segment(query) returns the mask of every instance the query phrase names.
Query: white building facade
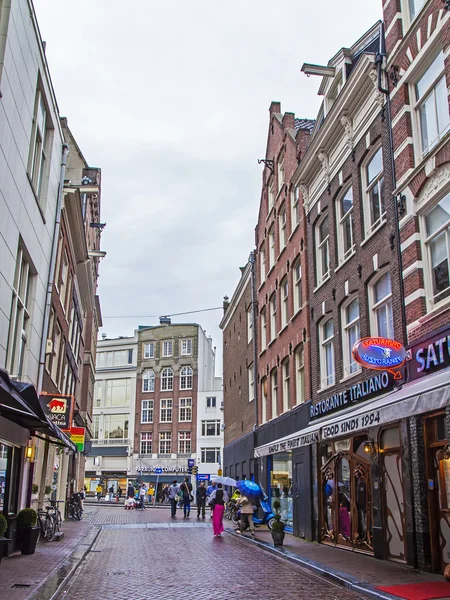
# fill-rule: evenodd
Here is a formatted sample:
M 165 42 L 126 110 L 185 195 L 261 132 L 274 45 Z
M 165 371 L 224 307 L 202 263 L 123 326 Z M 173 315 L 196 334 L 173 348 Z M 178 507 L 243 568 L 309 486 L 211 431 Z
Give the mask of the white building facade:
M 199 392 L 197 402 L 197 437 L 196 462 L 198 470 L 197 481 L 206 480 L 210 480 L 212 476 L 218 475 L 222 467 L 224 439 L 223 398 L 222 379 L 217 377 L 214 380 L 214 389 Z

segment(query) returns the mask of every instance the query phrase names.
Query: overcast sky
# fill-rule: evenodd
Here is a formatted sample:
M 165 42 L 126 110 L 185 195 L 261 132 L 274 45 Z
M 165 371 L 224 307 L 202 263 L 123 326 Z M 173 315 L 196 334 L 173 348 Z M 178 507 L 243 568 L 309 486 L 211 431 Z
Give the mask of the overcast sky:
M 297 117 L 314 118 L 320 105 L 318 77 L 308 78 L 300 72 L 303 61 L 324 64 L 343 46 L 350 46 L 381 17 L 381 0 L 277 0 L 132 0 L 34 0 L 61 116 L 67 116 L 70 128 L 90 165 L 102 168 L 102 196 L 101 219 L 107 223 L 101 240 L 107 256 L 100 264 L 100 295 L 104 326 L 102 331 L 110 337 L 132 334 L 137 325 L 156 325 L 159 319 L 148 317 L 221 306 L 224 294 L 231 297 L 240 277 L 239 266 L 245 265 L 252 247 L 260 197 L 262 168 L 256 161 L 265 155 L 270 101 L 281 101 L 283 111 L 295 112 Z M 220 310 L 172 318 L 174 322 L 198 322 L 211 335 L 221 360 Z

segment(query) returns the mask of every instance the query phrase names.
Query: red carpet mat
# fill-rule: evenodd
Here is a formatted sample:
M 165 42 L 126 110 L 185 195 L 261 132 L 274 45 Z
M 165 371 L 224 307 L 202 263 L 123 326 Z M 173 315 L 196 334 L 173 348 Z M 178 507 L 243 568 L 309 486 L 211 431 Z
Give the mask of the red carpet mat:
M 430 600 L 450 597 L 450 582 L 429 582 L 425 583 L 410 584 L 387 586 L 377 586 L 377 589 L 407 600 Z

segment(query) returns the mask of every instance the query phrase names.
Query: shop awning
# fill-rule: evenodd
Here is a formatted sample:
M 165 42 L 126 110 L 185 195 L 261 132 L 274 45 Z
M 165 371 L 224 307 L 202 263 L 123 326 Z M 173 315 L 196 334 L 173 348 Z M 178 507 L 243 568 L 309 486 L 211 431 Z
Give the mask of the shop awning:
M 302 430 L 268 444 L 255 448 L 254 455 L 260 457 L 290 450 L 322 440 L 330 439 L 352 434 L 370 427 L 392 422 L 411 416 L 445 408 L 450 402 L 450 369 L 446 369 L 434 375 L 425 377 L 417 381 L 403 385 L 401 389 L 377 398 L 371 402 L 366 402 L 346 409 L 331 417 L 319 419 Z
M 0 369 L 0 415 L 32 432 L 37 432 L 45 434 L 57 440 L 72 451 L 77 452 L 77 448 L 69 438 L 55 425 L 46 417 L 40 405 L 35 389 L 33 385 L 17 381 L 11 380 L 7 371 Z

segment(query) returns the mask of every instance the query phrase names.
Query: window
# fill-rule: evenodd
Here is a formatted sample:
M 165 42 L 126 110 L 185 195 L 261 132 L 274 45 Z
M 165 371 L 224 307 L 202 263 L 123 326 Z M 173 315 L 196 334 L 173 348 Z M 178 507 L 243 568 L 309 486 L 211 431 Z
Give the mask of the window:
M 69 262 L 66 250 L 64 250 L 62 257 L 62 266 L 58 285 L 60 302 L 64 310 L 66 305 L 66 299 L 67 291 L 69 287 Z
M 365 181 L 366 185 L 365 196 L 365 208 L 364 215 L 365 219 L 366 235 L 370 233 L 383 222 L 386 214 L 385 207 L 384 190 L 383 159 L 382 150 L 380 147 L 365 168 Z
M 427 272 L 431 275 L 432 302 L 436 303 L 447 297 L 450 293 L 449 263 L 450 241 L 450 194 L 448 194 L 425 216 L 426 234 L 426 238 L 425 243 L 427 252 L 428 266 Z
M 279 229 L 279 240 L 280 252 L 286 245 L 287 236 L 286 233 L 287 221 L 286 208 L 285 204 L 281 209 L 278 217 Z
M 173 341 L 163 341 L 162 344 L 162 356 L 165 357 L 171 357 L 173 352 Z
M 153 370 L 151 369 L 147 369 L 143 371 L 142 382 L 142 391 L 145 392 L 154 392 L 155 386 L 155 374 Z
M 33 117 L 30 148 L 28 167 L 28 172 L 34 192 L 39 200 L 42 198 L 44 189 L 44 181 L 47 175 L 47 165 L 50 163 L 48 154 L 51 147 L 50 125 L 45 104 L 43 93 L 38 88 L 36 96 Z
M 161 399 L 160 402 L 160 422 L 172 422 L 172 412 L 173 400 L 171 399 Z
M 353 190 L 351 186 L 339 200 L 337 204 L 338 241 L 339 261 L 341 263 L 351 255 L 354 249 L 353 232 Z
M 303 348 L 298 348 L 295 352 L 295 358 L 296 380 L 296 404 L 302 404 L 305 400 L 305 392 L 304 369 L 304 355 Z
M 268 383 L 267 385 L 267 379 L 266 377 L 261 380 L 261 392 L 262 406 L 261 423 L 263 423 L 267 422 L 268 403 L 267 392 Z
M 154 342 L 144 343 L 144 359 L 153 359 L 155 356 L 155 344 Z
M 143 432 L 145 433 L 141 433 L 140 442 L 140 454 L 143 455 L 151 455 L 152 453 L 152 433 L 150 432 Z
M 220 436 L 220 427 L 221 423 L 220 420 L 212 420 L 210 421 L 202 421 L 202 436 Z
M 132 364 L 132 350 L 118 350 L 120 351 L 100 352 L 97 355 L 97 368 L 111 368 L 121 366 L 126 366 Z
M 361 369 L 352 354 L 352 350 L 355 343 L 360 339 L 359 310 L 359 302 L 358 298 L 354 298 L 345 304 L 342 309 L 343 339 L 344 369 L 344 376 L 348 376 L 359 371 Z
M 171 368 L 167 367 L 161 370 L 161 391 L 172 391 L 173 389 L 173 371 Z
M 192 422 L 192 398 L 180 398 L 179 403 L 179 422 Z
M 178 436 L 178 453 L 181 454 L 190 454 L 191 452 L 191 432 L 183 431 L 179 431 Z
M 284 153 L 280 158 L 278 162 L 278 192 L 280 191 L 285 181 L 284 157 Z
M 98 415 L 93 415 L 92 419 L 92 423 L 93 439 L 98 441 L 99 437 L 99 426 L 100 416 Z
M 299 188 L 296 187 L 292 193 L 291 196 L 291 229 L 293 232 L 300 220 L 300 204 L 299 199 L 300 193 Z
M 53 342 L 52 357 L 51 374 L 51 378 L 56 385 L 58 385 L 58 374 L 60 363 L 61 343 L 62 339 L 62 335 L 60 326 L 58 322 L 57 322 L 55 330 Z
M 220 459 L 220 448 L 202 448 L 201 451 L 201 462 L 204 463 L 218 463 Z
M 329 236 L 329 225 L 328 216 L 325 216 L 316 227 L 316 253 L 317 275 L 317 285 L 319 285 L 329 276 L 330 272 Z
M 268 238 L 269 236 L 269 271 L 275 264 L 275 260 L 276 256 L 275 249 L 275 230 L 274 226 L 272 226 L 269 231 Z
M 193 372 L 192 368 L 188 366 L 185 366 L 181 368 L 180 373 L 180 388 L 181 390 L 192 389 L 193 381 Z
M 335 383 L 334 354 L 334 332 L 332 319 L 328 319 L 325 323 L 319 325 L 320 345 L 320 363 L 321 383 L 321 387 L 326 387 Z
M 152 400 L 142 400 L 142 404 L 141 423 L 153 423 L 153 419 L 154 401 Z
M 184 339 L 182 340 L 181 341 L 181 355 L 192 355 L 192 339 Z
M 426 0 L 409 0 L 409 4 L 410 18 L 411 22 L 413 20 L 421 9 L 424 4 Z
M 249 392 L 249 402 L 252 402 L 254 399 L 254 371 L 253 364 L 248 368 L 248 372 Z
M 253 313 L 252 306 L 251 304 L 249 308 L 247 311 L 247 338 L 249 344 L 253 337 Z
M 30 266 L 24 254 L 23 249 L 19 248 L 16 264 L 12 294 L 12 300 L 10 324 L 7 358 L 7 369 L 12 376 L 22 377 L 25 355 L 25 350 L 27 345 L 30 325 L 30 306 L 32 299 L 31 286 L 32 288 L 32 277 Z
M 270 327 L 271 341 L 275 339 L 276 337 L 276 312 L 277 308 L 276 297 L 276 293 L 275 293 L 271 296 L 270 303 Z
M 267 345 L 267 321 L 266 308 L 264 308 L 261 312 L 261 350 L 265 349 Z
M 172 435 L 171 432 L 160 432 L 159 437 L 159 454 L 171 454 L 171 439 Z
M 272 412 L 272 418 L 275 418 L 277 415 L 278 388 L 278 384 L 277 371 L 273 370 L 271 374 L 271 390 Z
M 283 384 L 283 412 L 288 412 L 290 405 L 290 377 L 289 364 L 289 360 L 287 360 L 282 364 Z
M 128 424 L 129 414 L 118 414 L 116 415 L 105 415 L 104 420 L 104 439 L 124 440 L 128 438 Z
M 273 179 L 272 178 L 269 182 L 268 187 L 268 210 L 269 214 L 274 205 L 275 197 L 275 184 Z
M 206 400 L 206 404 L 207 408 L 215 408 L 216 406 L 216 397 L 207 397 Z
M 127 406 L 130 404 L 131 390 L 131 379 L 115 379 L 113 380 L 106 380 L 106 387 L 105 406 Z
M 393 320 L 392 304 L 391 281 L 389 272 L 385 272 L 372 286 L 372 322 L 374 335 L 391 339 L 394 337 Z
M 450 123 L 446 80 L 445 76 L 444 55 L 441 51 L 430 66 L 426 72 L 415 85 L 416 103 L 416 109 L 418 116 L 420 128 L 422 154 L 426 154 L 439 140 L 448 129 Z
M 261 285 L 265 280 L 266 274 L 266 266 L 265 253 L 265 249 L 266 248 L 262 247 L 259 254 L 260 260 L 260 281 Z
M 300 259 L 298 259 L 294 265 L 293 269 L 294 291 L 294 295 L 293 299 L 294 305 L 294 314 L 301 309 L 302 305 L 302 272 Z
M 288 279 L 289 278 L 285 277 L 281 284 L 282 303 L 281 308 L 281 326 L 282 330 L 288 323 L 289 315 L 288 301 L 289 299 L 288 288 Z

